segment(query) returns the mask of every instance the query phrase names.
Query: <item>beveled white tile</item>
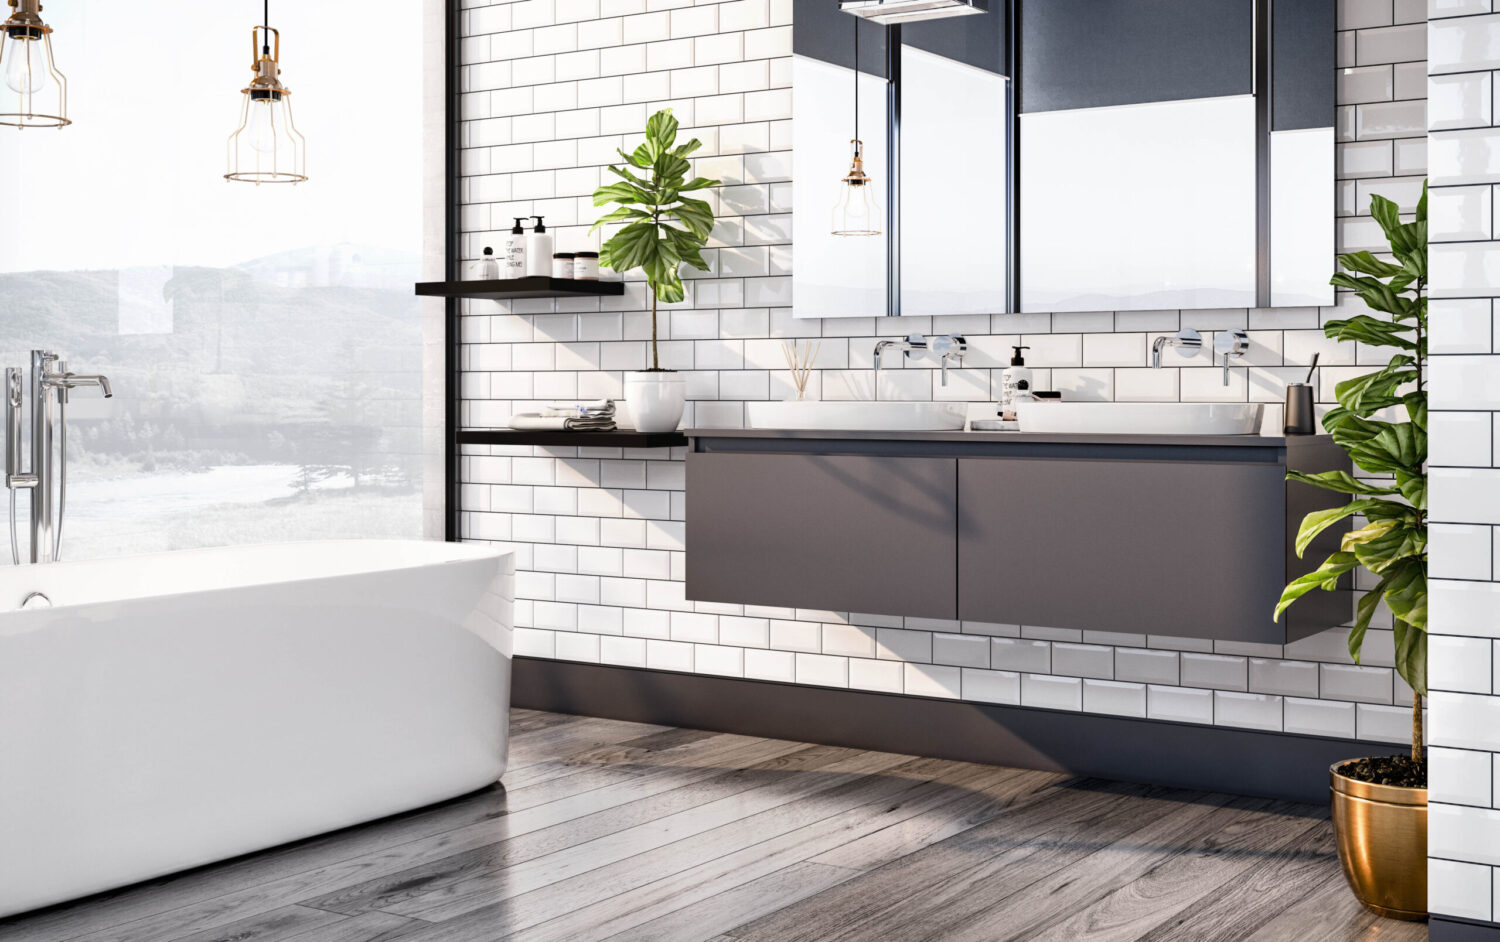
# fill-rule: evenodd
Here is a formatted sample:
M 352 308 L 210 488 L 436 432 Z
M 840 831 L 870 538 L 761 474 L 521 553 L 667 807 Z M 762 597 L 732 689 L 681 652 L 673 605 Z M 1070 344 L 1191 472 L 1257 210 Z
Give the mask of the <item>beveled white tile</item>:
M 1491 868 L 1487 866 L 1428 857 L 1428 907 L 1431 912 L 1464 918 L 1488 921 L 1491 917 Z
M 1429 751 L 1429 799 L 1434 802 L 1488 807 L 1491 803 L 1492 787 L 1492 763 L 1490 754 L 1467 750 L 1432 747 Z
M 1084 679 L 1083 684 L 1083 710 L 1087 712 L 1138 717 L 1146 716 L 1147 698 L 1147 688 L 1144 684 L 1095 679 Z
M 1356 730 L 1356 704 L 1313 699 L 1289 697 L 1284 701 L 1284 732 L 1345 738 L 1354 738 Z
M 1427 38 L 1429 71 L 1434 75 L 1442 73 L 1486 70 L 1500 68 L 1500 16 L 1474 16 L 1458 19 L 1435 19 L 1428 25 Z
M 1488 127 L 1492 122 L 1493 84 L 1488 73 L 1462 73 L 1450 75 L 1432 75 L 1428 82 L 1428 126 L 1430 130 L 1461 128 Z
M 904 667 L 904 679 L 905 691 L 908 695 L 956 699 L 961 695 L 961 673 L 958 667 L 929 664 L 906 663 Z
M 1078 711 L 1082 709 L 1082 680 L 1075 678 L 1069 678 L 1027 673 L 1021 677 L 1021 703 L 1026 706 L 1049 709 Z

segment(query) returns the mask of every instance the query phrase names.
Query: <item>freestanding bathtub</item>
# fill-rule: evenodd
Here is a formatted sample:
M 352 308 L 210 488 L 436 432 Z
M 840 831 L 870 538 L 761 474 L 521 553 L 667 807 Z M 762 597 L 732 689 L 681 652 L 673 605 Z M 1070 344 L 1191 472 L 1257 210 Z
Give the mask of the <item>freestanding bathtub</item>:
M 486 786 L 502 776 L 507 758 L 514 569 L 511 555 L 480 545 L 392 541 L 306 543 L 178 552 L 133 558 L 0 568 L 0 915 L 16 913 L 422 806 Z M 17 609 L 35 591 L 49 597 L 52 608 Z

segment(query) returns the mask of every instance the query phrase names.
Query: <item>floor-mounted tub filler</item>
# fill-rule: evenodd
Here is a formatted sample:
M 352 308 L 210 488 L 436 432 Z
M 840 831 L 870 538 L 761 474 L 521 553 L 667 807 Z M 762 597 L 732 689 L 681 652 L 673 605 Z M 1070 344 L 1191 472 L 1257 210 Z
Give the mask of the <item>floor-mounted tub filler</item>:
M 0 568 L 0 917 L 307 837 L 461 795 L 496 782 L 506 768 L 514 571 L 512 556 L 482 545 L 357 540 L 198 550 L 131 558 Z

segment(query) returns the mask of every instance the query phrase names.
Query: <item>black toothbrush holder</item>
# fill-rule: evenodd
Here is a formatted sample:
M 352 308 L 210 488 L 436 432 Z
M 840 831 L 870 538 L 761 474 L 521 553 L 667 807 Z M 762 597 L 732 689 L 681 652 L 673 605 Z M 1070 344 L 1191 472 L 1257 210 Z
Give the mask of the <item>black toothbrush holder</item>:
M 1315 354 L 1309 369 L 1306 381 L 1299 383 L 1288 383 L 1286 393 L 1283 433 L 1287 435 L 1309 435 L 1316 434 L 1316 426 L 1312 380 L 1319 356 Z

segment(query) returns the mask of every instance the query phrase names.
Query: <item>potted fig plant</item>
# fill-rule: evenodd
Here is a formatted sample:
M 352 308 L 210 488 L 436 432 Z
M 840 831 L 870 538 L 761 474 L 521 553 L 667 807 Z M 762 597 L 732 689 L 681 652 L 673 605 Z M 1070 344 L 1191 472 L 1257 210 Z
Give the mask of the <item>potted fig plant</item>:
M 1323 419 L 1324 428 L 1361 470 L 1379 477 L 1361 480 L 1341 471 L 1289 474 L 1292 479 L 1351 496 L 1345 505 L 1308 514 L 1298 532 L 1299 555 L 1320 532 L 1355 514 L 1367 522 L 1343 536 L 1340 548 L 1312 572 L 1289 583 L 1276 609 L 1276 616 L 1311 589 L 1336 590 L 1341 577 L 1361 568 L 1376 582 L 1359 599 L 1347 646 L 1358 664 L 1367 630 L 1382 600 L 1393 617 L 1396 671 L 1413 689 L 1411 755 L 1360 758 L 1337 763 L 1331 768 L 1333 817 L 1341 863 L 1351 888 L 1366 907 L 1383 915 L 1406 919 L 1426 918 L 1427 792 L 1422 703 L 1427 690 L 1427 397 L 1425 375 L 1427 352 L 1427 199 L 1425 185 L 1412 222 L 1402 223 L 1395 203 L 1373 195 L 1370 212 L 1385 232 L 1393 262 L 1364 251 L 1341 255 L 1331 284 L 1353 290 L 1374 313 L 1326 322 L 1325 333 L 1331 338 L 1394 351 L 1379 370 L 1342 381 L 1335 388 L 1338 404 Z
M 686 292 L 679 272 L 683 262 L 705 272 L 709 268 L 701 253 L 714 225 L 714 213 L 709 203 L 683 194 L 718 185 L 719 181 L 698 177 L 687 179 L 692 166 L 687 157 L 702 146 L 697 138 L 676 145 L 679 123 L 668 108 L 651 115 L 647 122 L 644 141 L 630 153 L 619 150 L 627 165 L 607 168 L 621 180 L 598 188 L 592 196 L 595 207 L 614 203 L 618 207 L 597 220 L 590 232 L 610 223 L 625 224 L 601 246 L 600 265 L 621 273 L 641 269 L 651 296 L 651 366 L 649 370 L 626 373 L 624 393 L 638 431 L 665 432 L 677 429 L 685 407 L 685 377 L 660 367 L 657 320 L 658 302 L 682 302 Z

